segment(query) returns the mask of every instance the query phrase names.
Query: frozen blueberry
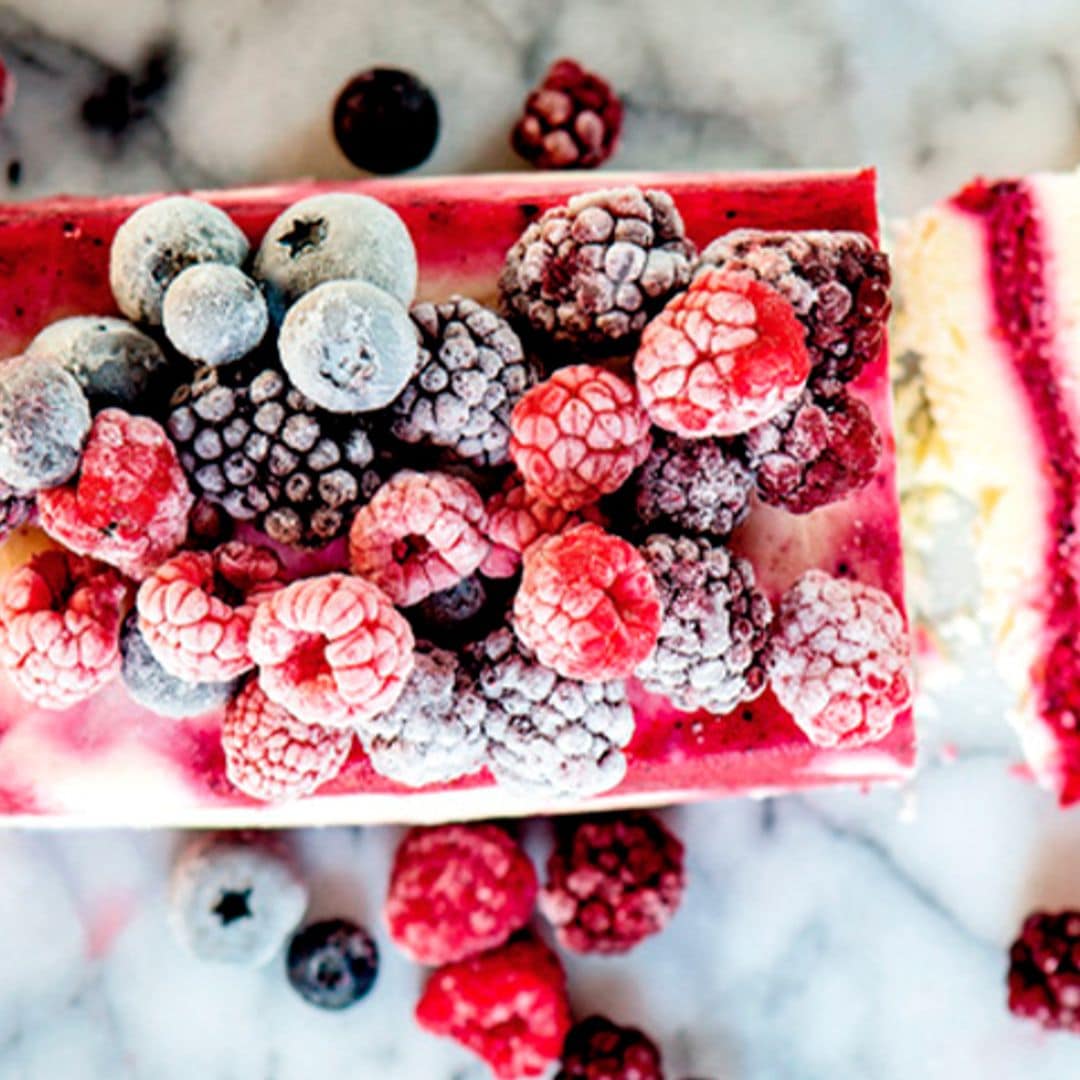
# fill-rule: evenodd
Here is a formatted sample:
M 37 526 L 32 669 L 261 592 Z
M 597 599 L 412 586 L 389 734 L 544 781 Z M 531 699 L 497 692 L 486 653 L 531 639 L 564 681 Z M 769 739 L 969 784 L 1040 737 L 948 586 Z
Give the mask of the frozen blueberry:
M 374 68 L 353 76 L 338 93 L 333 112 L 333 128 L 338 145 L 350 162 L 362 169 L 381 174 L 399 173 L 422 164 L 432 153 L 439 134 L 439 114 L 436 102 L 429 88 L 415 76 L 405 71 L 389 68 Z
M 0 479 L 19 493 L 25 494 L 64 483 L 76 472 L 91 423 L 90 409 L 86 397 L 74 376 L 53 359 L 17 357 L 4 362 L 0 375 Z
M 376 979 L 378 971 L 378 954 L 376 943 L 365 929 L 345 919 L 330 919 L 309 924 L 296 933 L 289 944 L 286 961 L 289 982 L 305 1001 L 322 1009 L 341 1010 L 355 1004 L 369 993 Z
M 249 247 L 245 236 L 224 211 L 208 203 L 186 196 L 169 196 L 147 204 L 136 211 L 120 226 L 114 238 L 110 254 L 109 278 L 114 297 L 121 311 L 132 320 L 160 326 L 165 291 L 182 270 L 197 263 L 220 263 L 237 267 L 245 261 Z
M 266 303 L 257 285 L 237 267 L 221 264 L 205 263 L 189 267 L 179 274 L 166 290 L 163 306 L 163 327 L 168 340 L 183 356 L 215 366 L 240 359 L 252 352 L 261 341 L 267 329 L 268 317 Z
M 392 209 L 371 197 L 350 193 L 332 193 L 308 197 L 285 210 L 269 227 L 255 256 L 254 275 L 264 285 L 272 317 L 279 322 L 296 299 L 326 281 L 357 278 L 384 289 L 408 308 L 414 298 L 418 272 L 415 248 L 404 222 Z
M 250 966 L 262 965 L 271 959 L 302 918 L 308 902 L 308 892 L 276 838 L 264 834 L 218 833 L 199 837 L 187 845 L 174 866 L 170 884 L 170 915 L 172 926 L 180 941 L 201 959 Z
M 138 404 L 147 392 L 154 376 L 163 372 L 168 361 L 157 343 L 127 320 L 106 316 L 74 316 L 52 323 L 39 332 L 26 349 L 27 357 L 53 358 L 75 377 L 95 410 L 112 406 L 129 408 Z
M 322 408 L 339 413 L 358 413 L 380 409 L 395 399 L 412 376 L 419 361 L 417 335 L 405 309 L 393 297 L 377 287 L 362 281 L 331 281 L 316 287 L 293 305 L 282 324 L 278 345 L 281 362 L 294 386 Z

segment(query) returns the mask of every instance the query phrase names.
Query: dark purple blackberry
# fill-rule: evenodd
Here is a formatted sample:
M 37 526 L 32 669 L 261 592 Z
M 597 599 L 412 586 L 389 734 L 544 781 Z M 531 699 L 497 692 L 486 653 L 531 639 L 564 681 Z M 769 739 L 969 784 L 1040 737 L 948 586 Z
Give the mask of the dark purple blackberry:
M 636 674 L 648 690 L 665 695 L 676 707 L 688 711 L 704 708 L 719 714 L 730 712 L 738 703 L 756 698 L 767 685 L 763 657 L 773 612 L 767 597 L 756 588 L 752 564 L 703 538 L 682 537 L 654 534 L 640 547 L 656 581 L 663 611 L 659 640 L 652 655 L 638 667 Z
M 560 1070 L 556 1075 L 556 1080 L 664 1080 L 660 1053 L 655 1044 L 640 1030 L 620 1026 L 600 1015 L 593 1015 L 577 1023 L 568 1034 L 564 1044 Z
M 32 520 L 36 513 L 36 503 L 33 497 L 19 494 L 6 484 L 0 481 L 0 542 L 4 539 L 13 531 L 20 526 Z
M 373 938 L 364 928 L 344 919 L 334 918 L 311 923 L 296 932 L 289 944 L 285 961 L 289 983 L 305 1001 L 317 1007 L 330 1010 L 340 1010 L 355 1004 L 370 992 L 377 978 L 379 962 L 377 946 Z
M 1034 1020 L 1045 1028 L 1080 1032 L 1080 911 L 1064 911 L 1059 913 L 1035 912 L 1027 917 L 1018 938 L 1011 947 L 1008 975 L 1008 1007 L 1014 1015 Z
M 770 232 L 743 228 L 715 239 L 700 255 L 699 266 L 712 265 L 736 272 L 746 272 L 772 286 L 790 301 L 805 329 L 816 376 L 848 382 L 880 355 L 890 308 L 890 270 L 887 257 L 863 233 L 838 231 Z
M 456 459 L 482 467 L 499 466 L 509 461 L 509 416 L 518 399 L 539 380 L 536 368 L 526 360 L 518 335 L 500 315 L 471 299 L 455 296 L 443 304 L 421 303 L 410 312 L 418 332 L 420 347 L 417 371 L 392 406 L 391 432 L 403 442 L 447 449 Z
M 868 484 L 876 473 L 881 451 L 881 437 L 869 408 L 835 381 L 811 383 L 794 405 L 740 437 L 743 456 L 755 474 L 758 496 L 766 503 L 800 515 L 841 499 Z
M 437 103 L 429 88 L 413 74 L 397 69 L 377 67 L 360 73 L 349 80 L 338 94 L 333 111 L 333 130 L 340 149 L 350 162 L 362 169 L 381 174 L 400 173 L 420 165 L 431 155 L 438 138 L 440 123 Z
M 354 509 L 368 500 L 382 481 L 373 464 L 375 455 L 367 427 L 358 418 L 327 413 L 292 387 L 277 366 L 255 359 L 218 368 L 203 367 L 174 393 L 167 425 L 195 493 L 221 505 L 233 520 L 251 522 L 275 541 L 296 546 L 316 547 L 327 544 L 346 531 Z
M 677 531 L 727 537 L 747 515 L 754 477 L 738 455 L 737 448 L 730 440 L 712 439 L 687 440 L 654 428 L 652 449 L 644 464 L 635 475 L 635 504 L 638 520 L 645 526 L 661 523 L 670 524 Z

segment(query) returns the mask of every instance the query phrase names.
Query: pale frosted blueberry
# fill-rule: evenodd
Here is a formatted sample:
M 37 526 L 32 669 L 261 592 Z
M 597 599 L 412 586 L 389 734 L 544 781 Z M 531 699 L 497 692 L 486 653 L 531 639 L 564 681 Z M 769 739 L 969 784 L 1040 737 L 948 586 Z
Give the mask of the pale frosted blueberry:
M 268 314 L 265 300 L 257 285 L 237 267 L 207 262 L 190 267 L 179 274 L 166 291 L 163 307 L 163 327 L 168 340 L 183 356 L 215 366 L 237 360 L 251 353 L 262 340 L 268 325 Z

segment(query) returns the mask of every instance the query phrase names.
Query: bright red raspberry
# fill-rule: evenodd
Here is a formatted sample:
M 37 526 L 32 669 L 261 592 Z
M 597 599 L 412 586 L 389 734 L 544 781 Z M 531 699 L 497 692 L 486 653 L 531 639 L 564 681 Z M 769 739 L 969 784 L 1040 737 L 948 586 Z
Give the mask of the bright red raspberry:
M 594 1015 L 576 1024 L 567 1037 L 562 1056 L 561 1067 L 554 1080 L 664 1080 L 660 1053 L 655 1044 L 639 1029 L 622 1027 L 602 1016 Z
M 1061 1029 L 1080 1034 L 1080 911 L 1067 910 L 1059 913 L 1035 911 L 1025 919 L 1020 935 L 1010 948 L 1008 979 L 1008 1007 L 1014 1015 L 1033 1020 L 1049 1030 Z
M 137 595 L 140 631 L 158 663 L 171 675 L 190 682 L 225 682 L 255 667 L 248 650 L 249 628 L 258 603 L 281 585 L 282 566 L 276 555 L 266 548 L 233 540 L 210 551 L 183 551 L 164 562 L 142 584 Z
M 811 360 L 805 342 L 805 332 L 791 304 L 773 288 L 758 281 L 711 268 L 700 271 L 686 292 L 676 295 L 645 329 L 633 363 L 641 401 L 655 424 L 686 438 L 736 435 L 764 422 L 795 401 L 808 379 Z
M 833 577 L 818 569 L 806 572 L 782 597 L 767 660 L 772 690 L 812 743 L 824 747 L 856 747 L 883 739 L 892 729 L 897 714 L 911 702 L 910 643 L 904 619 L 887 592 L 859 582 Z
M 665 927 L 680 906 L 685 886 L 683 844 L 653 815 L 642 811 L 566 820 L 557 826 L 555 847 L 547 863 L 547 880 L 539 898 L 540 909 L 554 927 L 561 945 L 578 953 L 622 954 Z
M 501 948 L 437 969 L 429 979 L 415 1011 L 420 1026 L 433 1034 L 451 1037 L 486 1061 L 496 1077 L 506 1080 L 543 1075 L 559 1057 L 571 1023 L 564 972 L 558 958 L 544 944 L 531 938 L 513 942 Z
M 620 488 L 647 457 L 651 447 L 650 422 L 631 385 L 605 369 L 583 363 L 560 369 L 520 398 L 511 415 L 510 454 L 521 473 L 531 496 L 567 510 L 577 510 Z
M 457 961 L 501 945 L 529 921 L 539 887 L 531 860 L 505 830 L 490 824 L 457 824 L 430 828 L 413 828 L 398 847 L 390 882 L 385 911 L 391 938 L 418 963 L 436 965 Z
M 96 415 L 86 444 L 78 475 L 70 483 L 40 492 L 36 498 L 44 531 L 72 550 L 104 561 L 139 581 L 183 544 L 188 528 L 188 516 L 194 501 L 174 447 L 161 425 L 146 417 L 132 416 L 120 409 L 108 408 Z
M 36 555 L 26 564 L 12 572 L 0 585 L 0 661 L 19 693 L 30 702 L 43 708 L 64 709 L 89 697 L 120 673 L 119 630 L 127 587 L 118 572 L 67 552 L 53 550 Z
M 413 666 L 414 639 L 408 623 L 379 588 L 361 577 L 335 573 L 299 580 L 279 590 L 258 605 L 250 628 L 248 644 L 251 657 L 259 667 L 258 682 L 269 698 L 306 723 L 336 727 L 347 726 L 387 711 L 400 695 Z
M 280 801 L 306 796 L 339 774 L 349 756 L 353 741 L 352 729 L 331 729 L 304 723 L 267 697 L 253 677 L 227 707 L 222 726 L 222 737 L 227 777 L 234 786 L 251 797 L 265 801 Z
M 353 572 L 374 581 L 399 606 L 415 605 L 431 594 L 452 588 L 478 568 L 491 547 L 483 532 L 484 508 L 482 499 L 470 483 L 458 477 L 438 472 L 422 473 L 405 470 L 394 475 L 355 516 L 349 534 L 350 564 Z
M 525 556 L 523 573 L 513 609 L 515 631 L 524 645 L 536 653 L 539 662 L 566 678 L 597 682 L 627 677 L 652 651 L 658 639 L 661 622 L 661 607 L 655 581 L 642 555 L 630 543 L 588 523 L 535 543 Z

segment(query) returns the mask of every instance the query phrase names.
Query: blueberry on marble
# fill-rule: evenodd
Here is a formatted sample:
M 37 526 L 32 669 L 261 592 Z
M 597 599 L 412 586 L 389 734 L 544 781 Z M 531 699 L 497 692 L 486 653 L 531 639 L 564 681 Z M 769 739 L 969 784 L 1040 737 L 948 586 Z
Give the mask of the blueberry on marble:
M 336 918 L 312 923 L 296 932 L 289 945 L 286 958 L 287 973 L 290 984 L 304 1000 L 317 1007 L 329 1010 L 342 1010 L 363 999 L 371 990 L 376 980 L 379 960 L 376 943 L 365 929 L 347 920 Z

